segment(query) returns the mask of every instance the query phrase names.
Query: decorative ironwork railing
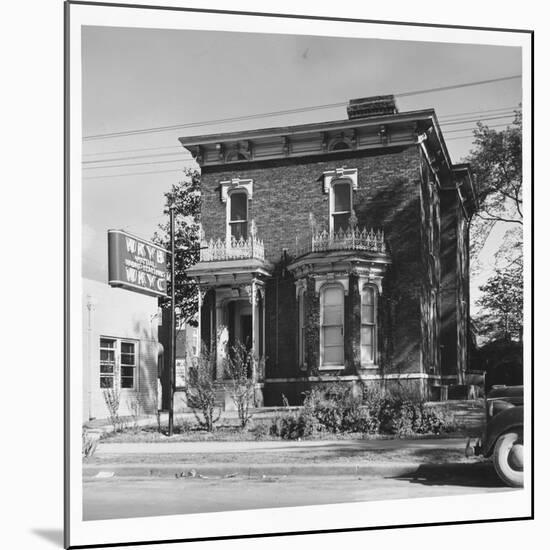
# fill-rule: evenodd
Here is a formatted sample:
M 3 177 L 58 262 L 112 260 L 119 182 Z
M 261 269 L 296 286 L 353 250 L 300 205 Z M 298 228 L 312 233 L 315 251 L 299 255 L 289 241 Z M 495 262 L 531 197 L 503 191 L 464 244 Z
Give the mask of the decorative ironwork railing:
M 309 234 L 296 239 L 296 257 L 312 252 L 320 252 L 340 250 L 352 250 L 382 253 L 386 253 L 386 247 L 384 239 L 384 231 L 378 230 L 355 227 L 345 230 L 341 229 L 336 232 L 330 232 L 325 229 L 312 229 Z
M 248 239 L 231 239 L 230 243 L 223 239 L 204 241 L 201 244 L 200 261 L 204 262 L 246 259 L 252 259 L 265 260 L 265 253 L 263 240 L 259 239 L 253 234 Z

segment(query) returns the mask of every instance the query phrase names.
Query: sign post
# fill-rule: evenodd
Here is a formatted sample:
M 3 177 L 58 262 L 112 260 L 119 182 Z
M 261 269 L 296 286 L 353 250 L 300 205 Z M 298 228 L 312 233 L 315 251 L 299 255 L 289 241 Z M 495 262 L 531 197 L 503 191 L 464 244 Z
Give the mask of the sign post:
M 169 411 L 168 436 L 173 436 L 174 399 L 176 364 L 176 328 L 175 299 L 175 239 L 174 226 L 175 204 L 170 205 L 170 242 L 171 264 L 171 317 L 170 330 L 171 352 L 170 357 L 171 361 L 170 368 L 170 388 Z

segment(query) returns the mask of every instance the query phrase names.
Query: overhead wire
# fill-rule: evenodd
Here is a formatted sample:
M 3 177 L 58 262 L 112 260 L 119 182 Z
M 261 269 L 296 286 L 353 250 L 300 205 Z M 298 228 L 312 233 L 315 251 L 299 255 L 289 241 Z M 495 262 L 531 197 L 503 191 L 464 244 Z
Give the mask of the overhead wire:
M 180 129 L 207 126 L 229 122 L 263 118 L 288 114 L 294 114 L 311 111 L 346 106 L 348 102 L 337 102 L 335 103 L 290 109 L 285 110 L 223 118 L 215 120 L 160 126 L 99 134 L 84 136 L 82 141 L 88 141 L 121 137 L 143 134 L 155 133 Z M 397 98 L 451 90 L 505 81 L 513 79 L 521 78 L 521 75 L 512 75 L 508 76 L 478 81 L 412 91 L 392 94 Z
M 151 161 L 131 163 L 105 165 L 104 163 L 126 160 L 135 160 L 161 157 L 177 155 L 179 153 L 164 153 L 156 155 L 139 155 L 131 157 L 121 157 L 114 159 L 108 159 L 92 161 L 83 161 L 84 166 L 91 163 L 96 164 L 102 163 L 98 166 L 85 166 L 83 170 L 91 170 L 115 168 L 137 166 L 141 166 L 163 164 L 168 164 L 178 162 L 191 163 L 193 159 L 186 157 L 181 157 L 173 159 L 160 161 Z M 505 115 L 493 117 L 487 117 L 483 119 L 477 118 L 440 124 L 442 126 L 461 124 L 469 124 L 483 120 L 499 120 L 505 118 L 510 118 L 514 115 Z M 465 131 L 473 131 L 475 128 L 459 128 L 452 130 L 447 130 L 443 133 L 450 134 Z M 183 149 L 180 153 L 184 154 Z
M 184 168 L 173 168 L 175 169 L 161 170 L 155 170 L 144 172 L 129 172 L 114 174 L 108 174 L 93 176 L 85 176 L 82 178 L 88 180 L 97 179 L 101 179 L 115 177 L 137 176 L 148 175 L 153 175 L 167 173 L 183 172 Z M 450 141 L 462 139 L 472 139 L 472 134 L 461 136 L 455 136 L 445 139 L 445 141 Z M 462 128 L 464 129 L 450 130 L 445 134 L 456 132 L 472 132 L 475 128 Z M 493 129 L 508 126 L 505 122 L 504 124 L 499 124 L 488 126 L 488 128 Z M 125 164 L 129 167 L 134 166 L 133 164 Z M 110 168 L 115 166 L 107 166 L 101 168 Z M 175 160 L 174 162 L 179 162 L 179 160 Z M 149 164 L 157 164 L 155 163 L 146 163 Z
M 164 153 L 164 155 L 174 155 L 182 151 L 181 145 L 165 145 L 167 146 L 148 147 L 144 148 L 116 150 L 112 151 L 104 151 L 84 153 L 82 157 L 93 157 L 140 152 L 172 149 L 177 150 L 172 153 Z M 459 117 L 471 116 L 473 115 L 477 116 L 482 114 L 507 112 L 515 114 L 518 111 L 522 110 L 516 106 L 508 106 L 503 108 L 493 109 L 489 109 L 448 114 L 438 117 L 442 125 L 445 121 Z M 96 162 L 105 162 L 125 159 L 119 158 L 121 159 L 99 159 L 91 161 L 83 161 L 84 164 Z M 144 158 L 148 157 L 161 156 L 154 154 L 149 155 L 140 155 Z

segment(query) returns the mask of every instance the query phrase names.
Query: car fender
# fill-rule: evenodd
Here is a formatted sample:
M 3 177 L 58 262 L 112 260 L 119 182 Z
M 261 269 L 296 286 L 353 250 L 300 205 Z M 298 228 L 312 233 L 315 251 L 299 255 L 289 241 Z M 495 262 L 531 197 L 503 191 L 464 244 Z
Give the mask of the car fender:
M 524 422 L 524 406 L 515 406 L 504 410 L 492 418 L 487 424 L 484 437 L 482 443 L 480 454 L 486 457 L 491 456 L 496 442 L 501 435 L 515 428 L 523 428 Z

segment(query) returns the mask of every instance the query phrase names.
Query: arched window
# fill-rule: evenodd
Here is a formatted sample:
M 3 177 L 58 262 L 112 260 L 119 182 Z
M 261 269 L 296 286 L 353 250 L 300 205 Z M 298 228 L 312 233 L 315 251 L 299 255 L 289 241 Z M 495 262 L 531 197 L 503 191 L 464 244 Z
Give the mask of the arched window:
M 369 285 L 364 285 L 361 296 L 361 364 L 364 365 L 374 364 L 376 361 L 376 349 L 377 327 L 376 323 L 377 309 L 377 300 L 376 287 Z
M 344 288 L 340 285 L 336 284 L 326 286 L 321 289 L 321 367 L 344 367 Z
M 229 226 L 229 235 L 231 240 L 248 239 L 248 196 L 246 191 L 235 191 L 230 193 L 228 198 L 229 206 L 229 218 L 228 222 Z
M 331 232 L 336 233 L 341 230 L 346 231 L 348 228 L 352 210 L 352 187 L 351 182 L 347 179 L 343 179 L 334 181 L 331 186 L 330 205 L 330 228 Z
M 299 312 L 298 319 L 298 326 L 299 334 L 298 332 L 299 346 L 299 366 L 302 367 L 304 366 L 306 361 L 305 346 L 306 317 L 305 312 L 305 288 L 301 288 L 299 291 L 298 298 Z

